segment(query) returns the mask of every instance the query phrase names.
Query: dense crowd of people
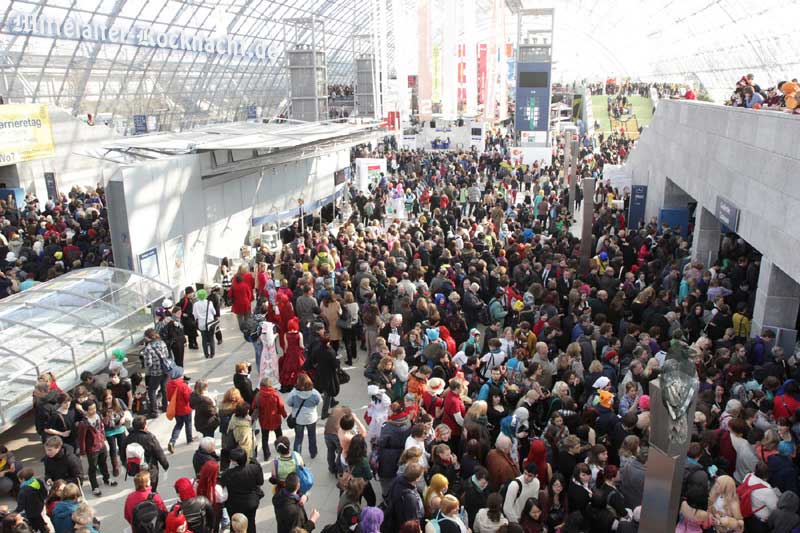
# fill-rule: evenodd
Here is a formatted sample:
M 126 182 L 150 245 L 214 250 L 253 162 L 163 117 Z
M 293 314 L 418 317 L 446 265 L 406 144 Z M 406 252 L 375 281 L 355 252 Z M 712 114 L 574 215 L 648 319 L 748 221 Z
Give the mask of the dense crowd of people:
M 328 84 L 328 95 L 333 98 L 348 96 L 352 96 L 354 93 L 354 88 L 352 84 Z
M 629 228 L 625 215 L 626 196 L 602 181 L 603 164 L 624 162 L 633 142 L 618 134 L 582 140 L 577 174 L 598 177 L 589 261 L 581 262 L 579 240 L 573 235 L 562 171 L 563 144 L 556 147 L 550 160 L 515 167 L 507 157 L 508 135 L 490 133 L 486 152 L 386 150 L 391 171 L 360 192 L 351 187 L 350 216 L 339 226 L 294 224 L 281 233 L 283 248 L 277 255 L 260 247 L 251 263 L 220 270 L 220 286 L 185 289 L 178 302 L 163 301 L 155 327 L 146 330 L 139 371 L 125 364 L 125 353 L 116 353 L 106 388 L 88 372 L 72 395 L 60 391 L 52 376 L 43 375 L 34 392 L 36 427 L 44 446 L 44 476 L 37 477 L 0 447 L 0 488 L 17 496 L 19 507 L 6 516 L 2 531 L 55 531 L 98 531 L 82 489 L 85 455 L 90 488 L 96 496 L 126 475 L 132 485 L 123 513 L 134 532 L 256 532 L 255 514 L 266 498 L 274 506 L 276 532 L 449 533 L 638 532 L 649 444 L 650 386 L 667 360 L 688 351 L 701 379 L 675 532 L 794 532 L 800 525 L 796 442 L 800 436 L 800 388 L 795 354 L 785 353 L 770 331 L 750 332 L 761 257 L 736 235 L 726 235 L 714 265 L 693 261 L 681 233 L 653 221 Z M 213 397 L 204 378 L 189 386 L 182 369 L 186 348 L 214 358 L 222 309 L 229 305 L 254 359 L 236 363 L 229 387 L 221 398 Z M 201 434 L 192 462 L 194 474 L 159 489 L 159 478 L 183 433 L 189 445 Z M 316 476 L 335 476 L 339 494 L 336 520 L 324 525 L 308 494 Z M 176 424 L 165 448 L 148 429 L 148 420 L 163 413 Z M 336 399 L 358 371 L 369 384 L 353 406 Z M 311 471 L 304 460 L 324 453 L 328 472 Z M 163 495 L 174 489 L 180 503 L 167 508 Z
M 726 101 L 726 105 L 737 107 L 743 107 L 751 109 L 788 110 L 794 113 L 799 113 L 800 85 L 796 77 L 789 81 L 780 81 L 775 85 L 764 89 L 756 82 L 754 74 L 746 74 L 739 79 L 730 98 Z
M 81 188 L 76 186 L 67 194 L 61 194 L 59 200 L 42 202 L 32 194 L 25 196 L 24 205 L 19 205 L 13 194 L 0 201 L 0 295 L 0 299 L 24 290 L 38 283 L 51 280 L 66 272 L 85 267 L 113 265 L 113 259 L 104 192 L 102 188 Z

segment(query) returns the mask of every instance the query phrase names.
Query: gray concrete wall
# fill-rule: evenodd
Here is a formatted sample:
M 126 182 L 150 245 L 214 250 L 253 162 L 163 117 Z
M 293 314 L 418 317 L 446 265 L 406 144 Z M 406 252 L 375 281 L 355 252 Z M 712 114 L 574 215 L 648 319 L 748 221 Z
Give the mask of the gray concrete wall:
M 713 214 L 718 196 L 724 197 L 741 210 L 738 233 L 791 278 L 800 280 L 800 187 L 800 122 L 799 117 L 781 113 L 719 106 L 700 102 L 662 100 L 651 124 L 645 131 L 630 156 L 625 168 L 634 183 L 648 185 L 646 217 L 656 216 L 664 203 L 667 177 Z

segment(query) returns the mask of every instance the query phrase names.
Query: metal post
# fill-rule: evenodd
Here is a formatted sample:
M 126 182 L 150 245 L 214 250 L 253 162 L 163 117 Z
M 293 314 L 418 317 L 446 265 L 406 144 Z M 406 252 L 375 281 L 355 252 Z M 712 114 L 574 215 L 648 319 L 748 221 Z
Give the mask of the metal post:
M 577 181 L 579 180 L 578 172 L 580 148 L 580 139 L 577 130 L 572 132 L 572 151 L 571 155 L 572 171 L 572 184 L 571 188 L 572 194 L 572 204 L 569 212 L 572 214 L 574 211 L 574 206 L 576 194 Z
M 564 161 L 563 168 L 564 178 L 567 183 L 568 195 L 568 211 L 570 215 L 572 215 L 575 201 L 575 196 L 574 177 L 570 172 L 572 153 L 571 146 L 572 138 L 569 132 L 567 130 L 564 134 Z
M 304 213 L 303 206 L 304 202 L 303 198 L 298 198 L 298 202 L 300 217 L 301 230 L 301 234 L 304 234 Z
M 592 232 L 594 209 L 593 199 L 594 195 L 595 179 L 590 177 L 582 179 L 583 193 L 583 222 L 581 240 L 580 269 L 582 274 L 588 273 L 593 241 L 592 238 Z

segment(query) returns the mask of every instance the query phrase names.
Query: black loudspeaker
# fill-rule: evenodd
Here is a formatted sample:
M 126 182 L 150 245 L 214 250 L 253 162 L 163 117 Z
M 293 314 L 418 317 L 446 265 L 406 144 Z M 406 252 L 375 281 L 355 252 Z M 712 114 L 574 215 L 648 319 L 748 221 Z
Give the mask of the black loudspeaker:
M 457 121 L 457 126 L 459 127 L 463 127 L 464 123 L 463 119 L 459 118 Z
M 434 128 L 435 130 L 436 124 L 434 120 L 431 120 L 430 123 L 430 128 Z

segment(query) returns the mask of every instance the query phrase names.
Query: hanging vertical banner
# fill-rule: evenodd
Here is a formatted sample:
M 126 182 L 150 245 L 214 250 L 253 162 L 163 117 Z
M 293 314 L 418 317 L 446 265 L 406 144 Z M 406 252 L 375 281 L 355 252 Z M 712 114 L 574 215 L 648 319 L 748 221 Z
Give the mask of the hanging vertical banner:
M 440 45 L 434 45 L 432 52 L 432 94 L 431 99 L 432 103 L 441 103 L 441 66 Z
M 430 120 L 432 112 L 431 93 L 431 67 L 430 63 L 431 53 L 431 33 L 429 13 L 430 9 L 430 0 L 418 1 L 417 17 L 418 33 L 417 31 L 418 53 L 418 64 L 417 93 L 419 114 L 420 120 L 425 121 Z
M 459 112 L 465 112 L 467 96 L 466 91 L 466 45 L 462 43 L 457 46 L 458 53 L 457 92 L 457 107 Z
M 478 45 L 478 73 L 477 77 L 478 95 L 478 104 L 484 104 L 486 96 L 487 72 L 487 43 L 482 43 Z

